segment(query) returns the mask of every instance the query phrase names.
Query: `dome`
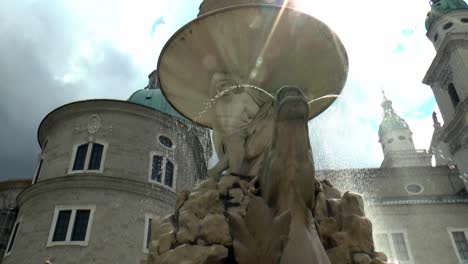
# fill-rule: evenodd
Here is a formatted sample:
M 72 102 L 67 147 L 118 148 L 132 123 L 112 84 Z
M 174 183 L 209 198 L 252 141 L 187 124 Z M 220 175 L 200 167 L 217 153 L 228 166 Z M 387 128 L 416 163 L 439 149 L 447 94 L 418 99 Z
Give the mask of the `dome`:
M 465 1 L 461 0 L 432 0 L 431 3 L 431 10 L 427 15 L 425 23 L 426 29 L 428 30 L 433 21 L 434 21 L 441 16 L 453 10 L 462 9 L 467 9 L 468 7 L 468 6 Z
M 383 119 L 379 127 L 379 135 L 382 139 L 383 134 L 390 131 L 405 129 L 409 131 L 411 133 L 410 129 L 408 125 L 405 120 L 398 116 L 393 109 L 392 105 L 392 101 L 387 99 L 384 94 L 384 102 L 380 105 L 383 107 L 384 111 Z
M 396 115 L 391 115 L 393 116 L 386 116 L 382 121 L 379 127 L 379 136 L 381 136 L 382 138 L 383 133 L 388 132 L 386 131 L 391 131 L 403 129 L 410 130 L 408 125 L 405 120 Z
M 132 94 L 127 101 L 133 103 L 149 107 L 164 113 L 183 120 L 189 121 L 184 117 L 171 106 L 162 93 L 161 89 L 140 89 Z

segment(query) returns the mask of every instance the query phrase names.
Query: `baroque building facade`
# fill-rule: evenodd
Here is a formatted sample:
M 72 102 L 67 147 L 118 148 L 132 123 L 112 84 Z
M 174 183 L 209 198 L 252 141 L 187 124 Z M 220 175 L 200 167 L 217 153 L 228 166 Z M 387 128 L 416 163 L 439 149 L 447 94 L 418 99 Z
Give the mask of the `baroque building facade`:
M 38 130 L 38 138 L 41 149 L 37 169 L 31 182 L 25 181 L 0 183 L 0 193 L 7 192 L 17 201 L 4 208 L 11 212 L 5 221 L 4 238 L 0 248 L 6 251 L 1 263 L 138 263 L 146 259 L 152 219 L 172 213 L 177 190 L 191 189 L 197 180 L 205 177 L 211 148 L 208 131 L 193 124 L 182 117 L 167 103 L 160 89 L 154 71 L 147 87 L 134 93 L 128 101 L 110 100 L 92 100 L 70 103 L 55 110 L 45 117 Z M 364 194 L 367 213 L 374 223 L 374 239 L 377 250 L 385 251 L 391 259 L 407 264 L 432 263 L 468 263 L 468 201 L 466 175 L 468 168 L 467 140 L 468 136 L 468 37 L 468 8 L 462 0 L 432 0 L 432 9 L 427 18 L 428 37 L 434 44 L 437 54 L 423 81 L 431 87 L 442 114 L 443 126 L 434 115 L 434 135 L 428 151 L 415 149 L 410 125 L 394 111 L 391 100 L 385 97 L 382 103 L 383 117 L 378 134 L 384 157 L 380 168 L 318 171 L 318 177 L 330 179 L 341 190 L 350 190 Z M 436 161 L 435 167 L 430 161 L 433 155 Z
M 148 87 L 134 93 L 128 101 L 110 100 L 90 100 L 71 103 L 54 110 L 44 118 L 38 130 L 38 139 L 41 150 L 37 170 L 30 186 L 17 196 L 17 216 L 2 263 L 111 263 L 139 263 L 147 258 L 152 219 L 172 213 L 175 203 L 177 191 L 192 188 L 196 181 L 206 175 L 207 161 L 212 154 L 208 130 L 196 126 L 183 118 L 164 100 L 153 71 Z

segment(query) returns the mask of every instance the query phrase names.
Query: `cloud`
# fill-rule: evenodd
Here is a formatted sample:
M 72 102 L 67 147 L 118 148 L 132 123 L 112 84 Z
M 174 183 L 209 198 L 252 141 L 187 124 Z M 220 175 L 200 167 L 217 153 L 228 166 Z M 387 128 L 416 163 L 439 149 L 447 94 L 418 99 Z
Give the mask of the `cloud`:
M 23 1 L 5 0 L 0 11 L 0 33 L 5 41 L 0 42 L 0 101 L 0 121 L 3 127 L 0 131 L 0 166 L 3 172 L 0 179 L 16 177 L 31 177 L 38 151 L 35 134 L 40 120 L 53 109 L 71 101 L 94 98 L 106 98 L 125 99 L 135 90 L 145 86 L 147 74 L 155 68 L 160 50 L 175 31 L 196 16 L 201 1 L 176 0 L 172 1 L 157 0 L 136 3 L 122 0 L 84 1 L 43 1 L 33 0 Z M 347 50 L 350 63 L 350 70 L 347 83 L 340 98 L 325 112 L 309 123 L 315 158 L 319 168 L 378 167 L 383 157 L 378 140 L 377 129 L 382 117 L 380 89 L 385 89 L 388 98 L 392 100 L 395 110 L 410 124 L 416 148 L 427 148 L 432 134 L 432 122 L 430 114 L 434 110 L 438 111 L 430 88 L 420 83 L 436 52 L 425 35 L 424 19 L 429 7 L 425 1 L 396 0 L 390 4 L 382 1 L 364 0 L 356 2 L 341 1 L 338 9 L 335 2 L 309 0 L 310 13 L 327 23 L 341 38 Z
M 36 138 L 36 132 L 40 122 L 47 114 L 55 108 L 72 101 L 100 97 L 129 97 L 129 91 L 143 86 L 146 81 L 145 76 L 141 74 L 129 55 L 117 49 L 111 43 L 94 38 L 86 54 L 82 53 L 83 33 L 71 10 L 60 2 L 29 1 L 20 3 L 7 1 L 0 11 L 1 22 L 0 33 L 5 41 L 0 42 L 0 101 L 0 122 L 2 126 L 0 133 L 0 180 L 15 178 L 31 178 L 34 171 L 39 150 Z
M 156 31 L 157 27 L 163 24 L 165 24 L 164 19 L 164 17 L 162 16 L 160 17 L 158 17 L 154 22 L 151 28 L 151 36 L 155 36 L 154 35 Z

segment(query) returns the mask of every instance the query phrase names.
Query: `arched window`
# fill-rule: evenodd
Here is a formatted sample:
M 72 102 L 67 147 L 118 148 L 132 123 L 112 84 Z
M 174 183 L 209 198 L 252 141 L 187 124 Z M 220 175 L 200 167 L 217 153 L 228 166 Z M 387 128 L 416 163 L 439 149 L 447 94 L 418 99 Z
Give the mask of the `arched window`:
M 150 154 L 151 159 L 151 163 L 149 179 L 150 182 L 157 183 L 168 187 L 174 190 L 175 186 L 175 164 L 170 160 L 166 157 L 158 153 L 153 153 Z
M 459 104 L 460 100 L 459 96 L 453 83 L 450 83 L 448 86 L 448 93 L 452 102 L 454 108 Z
M 105 145 L 98 143 L 86 143 L 75 147 L 73 162 L 73 167 L 72 165 L 71 173 L 79 172 L 94 171 L 94 172 L 102 170 L 102 164 L 104 156 Z

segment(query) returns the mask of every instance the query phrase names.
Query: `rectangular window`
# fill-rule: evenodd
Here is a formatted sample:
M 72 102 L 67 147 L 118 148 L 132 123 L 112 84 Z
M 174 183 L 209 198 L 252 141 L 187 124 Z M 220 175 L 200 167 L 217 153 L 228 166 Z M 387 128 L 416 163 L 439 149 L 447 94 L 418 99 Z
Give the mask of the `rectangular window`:
M 145 227 L 144 232 L 143 251 L 143 252 L 148 254 L 152 239 L 152 223 L 154 222 L 155 216 L 149 213 L 148 212 L 145 216 Z
M 152 170 L 151 175 L 151 179 L 160 183 L 161 183 L 162 173 L 163 156 L 155 155 L 154 157 L 153 155 Z
M 463 263 L 468 262 L 468 229 L 465 230 L 462 229 L 458 230 L 454 230 L 450 231 L 452 240 L 453 243 L 458 257 Z
M 58 206 L 55 210 L 54 216 L 51 229 L 49 236 L 48 246 L 61 245 L 76 245 L 87 246 L 89 239 L 92 221 L 95 209 L 95 206 Z
M 392 261 L 398 261 L 398 263 L 412 263 L 412 257 L 409 250 L 407 241 L 406 232 L 390 232 L 388 233 L 380 233 L 375 235 L 375 240 L 376 250 L 384 252 L 388 257 Z
M 86 236 L 86 233 L 88 225 L 90 213 L 90 210 L 77 210 L 75 218 L 75 220 L 72 233 L 71 241 L 84 241 Z
M 12 231 L 14 227 L 16 216 L 16 210 L 2 209 L 0 211 L 0 252 L 4 253 L 4 250 L 7 248 L 11 234 Z
M 91 155 L 89 163 L 88 170 L 99 170 L 100 168 L 101 160 L 103 152 L 103 145 L 99 144 L 93 144 L 92 147 Z
M 409 256 L 406 244 L 403 233 L 393 233 L 392 236 L 393 243 L 395 251 L 396 256 L 398 260 L 403 261 L 409 261 Z
M 37 166 L 36 172 L 34 176 L 32 184 L 34 184 L 38 181 L 40 174 L 43 162 L 43 158 L 42 160 L 41 158 L 38 164 L 38 168 Z
M 71 210 L 62 210 L 61 212 L 60 210 L 57 218 L 52 241 L 65 241 L 66 239 L 69 224 L 72 212 Z
M 149 245 L 151 244 L 152 225 L 152 218 L 149 218 L 148 221 L 148 226 L 146 234 L 146 248 L 149 249 Z
M 79 170 L 83 170 L 84 168 L 85 163 L 88 149 L 88 144 L 85 144 L 81 145 L 77 148 L 74 162 L 73 169 L 74 171 Z
M 176 176 L 176 165 L 170 160 L 166 157 L 158 153 L 152 152 L 150 155 L 150 171 L 148 179 L 151 182 L 157 183 L 170 188 L 174 190 L 174 184 Z
M 19 228 L 20 224 L 22 218 L 20 217 L 18 221 L 16 222 L 15 223 L 9 239 L 9 241 L 5 252 L 5 256 L 6 256 L 10 255 L 13 249 L 15 243 Z
M 164 183 L 167 186 L 172 187 L 173 185 L 173 181 L 174 165 L 170 160 L 166 160 L 165 172 Z
M 72 162 L 73 166 L 69 169 L 69 173 L 78 173 L 90 171 L 94 172 L 99 171 L 97 172 L 102 172 L 102 164 L 105 158 L 106 144 L 92 143 L 87 143 L 74 147 L 74 154 L 72 157 Z

